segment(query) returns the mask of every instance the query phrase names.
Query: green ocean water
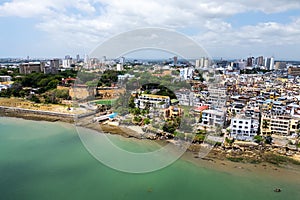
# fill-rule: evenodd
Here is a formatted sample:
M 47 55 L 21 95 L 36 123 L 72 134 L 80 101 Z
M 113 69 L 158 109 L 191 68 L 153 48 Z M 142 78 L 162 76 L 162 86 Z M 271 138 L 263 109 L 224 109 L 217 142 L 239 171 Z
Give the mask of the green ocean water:
M 30 200 L 59 199 L 98 199 L 102 200 L 119 199 L 125 200 L 170 199 L 174 200 L 179 199 L 219 199 L 226 200 L 241 199 L 245 200 L 262 199 L 286 199 L 300 199 L 300 184 L 262 177 L 248 177 L 230 174 L 200 167 L 181 159 L 166 168 L 154 172 L 143 174 L 133 174 L 116 171 L 102 164 L 93 157 L 83 146 L 74 127 L 68 124 L 32 121 L 10 118 L 0 118 L 0 199 L 6 200 L 13 199 Z M 112 140 L 120 147 L 139 152 L 157 149 L 157 145 L 148 141 L 139 141 L 113 136 Z M 282 188 L 283 192 L 279 193 L 272 192 L 275 186 Z

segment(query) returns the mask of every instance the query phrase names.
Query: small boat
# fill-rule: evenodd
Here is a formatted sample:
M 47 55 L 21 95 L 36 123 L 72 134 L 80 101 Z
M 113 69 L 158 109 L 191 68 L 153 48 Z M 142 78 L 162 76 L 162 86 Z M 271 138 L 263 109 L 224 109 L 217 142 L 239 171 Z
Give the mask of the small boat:
M 280 188 L 276 188 L 275 187 L 274 192 L 281 192 L 281 189 Z

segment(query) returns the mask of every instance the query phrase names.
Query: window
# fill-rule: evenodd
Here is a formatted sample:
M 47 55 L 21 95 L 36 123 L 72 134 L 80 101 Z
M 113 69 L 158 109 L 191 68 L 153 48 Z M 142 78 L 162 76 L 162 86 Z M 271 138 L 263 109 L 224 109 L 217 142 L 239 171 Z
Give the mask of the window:
M 244 121 L 239 121 L 240 124 L 244 123 L 242 122 Z
M 245 123 L 246 124 L 248 124 L 247 120 Z
M 242 127 L 243 126 L 239 126 L 240 130 Z
M 232 126 L 235 128 L 238 126 L 234 125 Z

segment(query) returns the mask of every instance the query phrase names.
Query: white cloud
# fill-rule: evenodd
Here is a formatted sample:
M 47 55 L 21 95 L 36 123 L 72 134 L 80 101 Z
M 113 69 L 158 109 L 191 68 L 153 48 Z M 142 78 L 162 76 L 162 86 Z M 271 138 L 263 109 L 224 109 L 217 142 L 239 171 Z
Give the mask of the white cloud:
M 167 0 L 163 1 L 157 0 L 50 0 L 14 0 L 0 5 L 0 16 L 9 16 L 30 17 L 37 18 L 40 22 L 35 26 L 49 34 L 49 39 L 56 42 L 67 43 L 71 46 L 78 47 L 91 48 L 104 39 L 121 32 L 137 28 L 150 26 L 163 27 L 177 29 L 187 29 L 191 28 L 199 30 L 200 34 L 195 34 L 194 38 L 205 46 L 217 47 L 222 45 L 222 47 L 238 45 L 243 46 L 249 46 L 262 43 L 270 45 L 292 44 L 300 42 L 300 19 L 295 19 L 291 22 L 287 24 L 281 24 L 277 22 L 259 23 L 255 25 L 236 28 L 232 27 L 230 23 L 226 22 L 226 18 L 239 13 L 252 12 L 260 11 L 266 13 L 270 13 L 283 12 L 292 9 L 300 9 L 300 0 L 278 0 L 274 1 L 266 0 L 255 0 L 249 1 L 231 0 L 227 1 L 219 0 L 187 0 L 183 1 L 173 0 Z

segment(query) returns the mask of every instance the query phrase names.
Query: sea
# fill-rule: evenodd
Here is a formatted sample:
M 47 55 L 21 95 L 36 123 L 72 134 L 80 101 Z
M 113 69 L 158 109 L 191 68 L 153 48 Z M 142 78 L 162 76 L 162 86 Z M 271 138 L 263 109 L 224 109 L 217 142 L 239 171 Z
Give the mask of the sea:
M 236 199 L 249 200 L 290 200 L 300 199 L 300 184 L 294 181 L 282 180 L 278 177 L 245 175 L 236 174 L 203 167 L 188 160 L 181 158 L 172 164 L 156 171 L 145 173 L 131 173 L 119 171 L 104 164 L 95 158 L 85 147 L 80 138 L 74 125 L 56 122 L 33 121 L 21 119 L 0 117 L 0 199 L 7 200 L 70 200 L 94 200 L 148 200 L 169 200 L 188 200 L 192 199 L 199 200 L 232 200 Z M 110 138 L 118 146 L 138 152 L 146 151 L 157 148 L 157 143 L 146 140 L 138 140 L 114 135 Z M 105 149 L 102 151 L 109 155 L 114 159 L 114 155 Z M 282 191 L 278 192 L 272 191 L 278 186 Z M 284 177 L 284 173 L 279 176 Z

